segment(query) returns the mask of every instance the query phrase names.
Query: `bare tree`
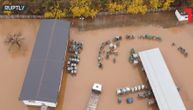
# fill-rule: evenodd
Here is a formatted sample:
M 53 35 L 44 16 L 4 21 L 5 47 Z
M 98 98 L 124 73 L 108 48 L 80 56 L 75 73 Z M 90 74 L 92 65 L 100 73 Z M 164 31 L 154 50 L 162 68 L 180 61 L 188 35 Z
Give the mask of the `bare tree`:
M 15 53 L 20 52 L 24 50 L 25 50 L 24 47 L 24 38 L 21 33 L 22 32 L 18 32 L 20 33 L 8 34 L 5 40 L 5 44 L 9 46 L 9 50 L 11 53 Z

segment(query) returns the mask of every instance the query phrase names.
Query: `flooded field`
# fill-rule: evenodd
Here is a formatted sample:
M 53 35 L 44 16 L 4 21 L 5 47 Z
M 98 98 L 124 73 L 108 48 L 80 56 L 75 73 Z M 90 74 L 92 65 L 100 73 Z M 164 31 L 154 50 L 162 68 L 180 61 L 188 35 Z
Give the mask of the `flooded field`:
M 116 89 L 120 87 L 131 86 L 143 83 L 142 75 L 139 69 L 128 63 L 128 53 L 131 48 L 134 48 L 138 51 L 159 47 L 160 48 L 168 67 L 177 86 L 180 87 L 180 93 L 187 109 L 188 110 L 193 110 L 193 90 L 190 86 L 193 82 L 192 78 L 193 76 L 193 71 L 192 67 L 193 63 L 193 24 L 169 28 L 164 28 L 160 26 L 150 25 L 135 25 L 120 27 L 98 29 L 86 31 L 80 31 L 76 28 L 71 28 L 71 39 L 83 42 L 84 46 L 83 50 L 80 56 L 81 61 L 78 67 L 78 74 L 74 77 L 65 73 L 62 84 L 62 88 L 59 96 L 58 107 L 52 110 L 85 110 L 90 96 L 92 84 L 96 82 L 103 84 L 103 91 L 99 103 L 98 110 L 136 110 L 138 109 L 153 110 L 152 107 L 147 106 L 147 100 L 141 100 L 137 98 L 137 94 L 130 94 L 123 97 L 123 104 L 117 104 L 117 97 L 115 93 Z M 18 98 L 23 82 L 31 55 L 32 50 L 35 42 L 36 36 L 39 26 L 39 20 L 0 20 L 0 88 L 1 86 L 0 98 L 1 110 L 39 110 L 39 108 L 33 107 L 27 107 L 17 99 Z M 163 38 L 163 42 L 157 42 L 137 39 L 131 41 L 123 39 L 120 44 L 119 53 L 116 64 L 113 64 L 112 60 L 104 60 L 104 69 L 102 70 L 98 69 L 97 64 L 97 57 L 100 44 L 104 41 L 111 39 L 116 35 L 121 35 L 123 36 L 127 33 L 137 35 L 150 34 L 159 35 Z M 22 32 L 27 46 L 27 53 L 23 56 L 14 56 L 10 55 L 7 49 L 7 46 L 3 43 L 5 38 L 8 33 Z M 190 55 L 186 58 L 177 51 L 178 45 L 184 47 Z M 129 96 L 134 97 L 134 104 L 127 104 L 125 100 Z M 170 45 L 174 42 L 177 44 L 175 48 Z

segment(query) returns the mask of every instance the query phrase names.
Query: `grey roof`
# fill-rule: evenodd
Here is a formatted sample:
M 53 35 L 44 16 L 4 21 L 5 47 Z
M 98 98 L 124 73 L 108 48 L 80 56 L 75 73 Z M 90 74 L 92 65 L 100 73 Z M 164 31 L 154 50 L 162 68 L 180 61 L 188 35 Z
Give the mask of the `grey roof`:
M 28 68 L 20 95 L 19 100 L 26 100 L 43 101 L 52 102 L 56 103 L 57 101 L 58 92 L 63 72 L 62 72 L 65 60 L 65 53 L 67 49 L 67 47 L 69 36 L 70 23 L 66 21 L 56 20 L 42 20 L 40 26 L 39 31 L 37 35 L 36 41 Z

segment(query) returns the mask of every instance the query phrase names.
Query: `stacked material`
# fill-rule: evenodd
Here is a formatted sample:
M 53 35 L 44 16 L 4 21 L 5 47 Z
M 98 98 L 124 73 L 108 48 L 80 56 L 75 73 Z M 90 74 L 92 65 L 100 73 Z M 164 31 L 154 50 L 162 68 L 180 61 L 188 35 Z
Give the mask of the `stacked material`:
M 119 95 L 124 95 L 124 94 L 138 92 L 144 90 L 146 88 L 144 84 L 140 84 L 142 85 L 137 85 L 133 87 L 126 87 L 117 89 L 116 94 Z
M 134 48 L 133 47 L 130 51 L 129 58 L 129 62 L 133 64 L 138 64 L 139 60 L 138 59 L 138 55 Z
M 67 66 L 67 70 L 70 74 L 75 75 L 77 74 L 77 65 L 79 64 L 80 60 L 80 56 L 79 55 L 81 51 L 83 48 L 83 44 L 80 42 L 75 41 L 71 41 L 69 47 L 70 45 L 69 50 L 69 54 L 70 54 L 68 59 Z
M 120 41 L 122 40 L 122 36 L 115 36 L 112 40 L 108 40 L 104 42 L 102 42 L 102 43 L 99 50 L 98 55 L 98 59 L 97 57 L 98 62 L 98 66 L 101 70 L 103 67 L 103 66 L 102 62 L 104 57 L 106 58 L 104 59 L 109 59 L 111 55 L 112 57 L 113 55 L 113 63 L 116 63 L 116 56 L 118 56 L 118 52 L 117 49 L 120 45 Z

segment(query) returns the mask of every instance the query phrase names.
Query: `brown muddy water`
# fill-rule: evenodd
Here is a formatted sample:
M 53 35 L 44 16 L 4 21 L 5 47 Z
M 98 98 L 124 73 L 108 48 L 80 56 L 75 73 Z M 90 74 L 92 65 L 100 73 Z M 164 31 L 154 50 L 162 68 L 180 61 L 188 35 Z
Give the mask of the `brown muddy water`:
M 128 53 L 131 48 L 134 48 L 138 51 L 140 51 L 157 47 L 160 48 L 169 69 L 177 86 L 181 88 L 180 93 L 187 109 L 188 110 L 193 110 L 193 89 L 190 84 L 193 84 L 192 76 L 193 78 L 193 71 L 192 67 L 193 63 L 193 24 L 190 24 L 181 26 L 169 28 L 164 28 L 160 26 L 150 25 L 135 25 L 120 27 L 98 29 L 86 31 L 80 31 L 76 28 L 71 28 L 71 39 L 83 42 L 84 44 L 84 48 L 80 56 L 81 60 L 78 68 L 78 72 L 77 76 L 73 77 L 65 73 L 62 84 L 62 88 L 59 96 L 58 107 L 52 110 L 85 110 L 86 108 L 91 91 L 91 87 L 94 82 L 102 83 L 103 89 L 97 110 L 136 110 L 138 109 L 153 110 L 153 108 L 147 106 L 147 101 L 138 99 L 136 94 L 130 94 L 123 97 L 123 104 L 117 104 L 117 97 L 115 93 L 116 89 L 120 87 L 130 86 L 143 83 L 143 79 L 139 70 L 128 63 Z M 39 108 L 31 107 L 27 107 L 17 99 L 21 89 L 31 55 L 32 50 L 35 42 L 36 36 L 39 26 L 39 20 L 0 20 L 0 91 L 0 109 L 5 110 L 39 110 Z M 160 35 L 163 39 L 162 43 L 144 40 L 138 40 L 128 41 L 124 39 L 120 44 L 119 53 L 116 64 L 113 64 L 112 60 L 104 61 L 104 69 L 102 70 L 98 69 L 97 64 L 97 57 L 100 44 L 116 35 L 120 35 L 124 36 L 127 32 L 135 35 L 150 34 Z M 14 56 L 10 55 L 4 43 L 5 36 L 9 33 L 19 32 L 18 31 L 23 33 L 28 52 L 23 56 Z M 189 55 L 186 59 L 177 50 L 178 45 L 184 47 L 188 51 Z M 126 104 L 125 100 L 129 96 L 134 97 L 134 104 Z M 176 43 L 176 47 L 171 46 L 172 41 Z

